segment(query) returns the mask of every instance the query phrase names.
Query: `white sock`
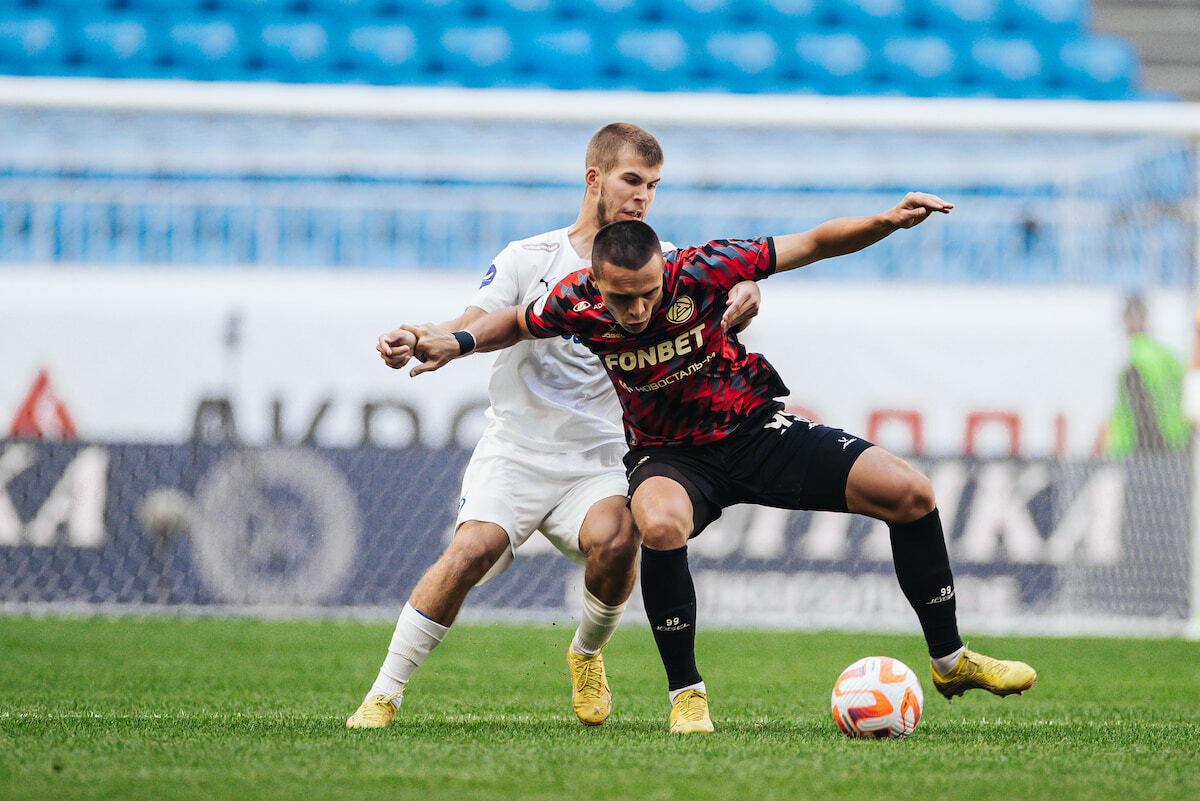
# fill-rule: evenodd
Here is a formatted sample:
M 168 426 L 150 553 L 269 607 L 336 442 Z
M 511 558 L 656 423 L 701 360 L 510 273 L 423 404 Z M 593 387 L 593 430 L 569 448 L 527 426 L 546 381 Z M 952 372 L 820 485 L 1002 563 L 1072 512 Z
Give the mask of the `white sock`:
M 403 691 L 407 683 L 428 654 L 442 641 L 449 629 L 433 621 L 406 603 L 400 615 L 389 647 L 388 654 L 373 685 L 365 698 L 379 694 L 388 695 Z M 398 695 L 391 702 L 399 709 L 402 697 Z
M 930 658 L 934 667 L 940 675 L 944 676 L 954 668 L 958 661 L 961 655 L 966 649 L 962 646 L 950 654 L 942 657 L 934 658 Z
M 702 681 L 695 684 L 680 688 L 669 692 L 669 698 L 671 703 L 673 704 L 677 697 L 684 692 L 688 690 L 696 690 L 705 695 L 707 695 L 705 683 Z
M 614 606 L 604 604 L 591 593 L 584 587 L 581 619 L 570 648 L 579 655 L 593 656 L 601 651 L 611 637 L 618 625 L 626 607 L 625 603 Z

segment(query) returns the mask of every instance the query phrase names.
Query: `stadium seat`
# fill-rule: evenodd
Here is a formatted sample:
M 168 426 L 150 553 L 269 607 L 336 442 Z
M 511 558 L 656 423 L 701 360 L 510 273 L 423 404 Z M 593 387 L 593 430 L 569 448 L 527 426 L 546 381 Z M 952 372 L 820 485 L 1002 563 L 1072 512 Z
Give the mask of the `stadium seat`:
M 769 27 L 781 35 L 789 35 L 802 29 L 811 29 L 829 21 L 836 0 L 746 0 L 741 6 L 741 13 L 750 25 Z
M 778 91 L 782 90 L 782 71 L 779 47 L 772 35 L 764 30 L 728 30 L 711 33 L 705 40 L 705 50 L 704 63 L 698 71 L 713 80 L 717 85 L 724 86 L 733 91 L 752 93 Z
M 912 21 L 915 8 L 914 0 L 838 0 L 832 4 L 832 21 L 836 24 L 868 36 L 893 32 L 899 27 L 905 26 Z
M 168 63 L 179 75 L 204 80 L 235 80 L 244 77 L 245 50 L 238 27 L 234 19 L 222 17 L 197 17 L 181 18 L 167 24 L 164 36 L 163 51 Z
M 871 50 L 860 36 L 850 31 L 826 31 L 803 33 L 796 37 L 791 48 L 785 51 L 785 59 L 789 70 L 800 83 L 810 85 L 820 92 L 830 94 L 868 93 L 873 82 Z
M 689 73 L 689 46 L 682 34 L 674 28 L 666 27 L 630 28 L 617 34 L 614 43 L 615 69 L 618 85 L 657 91 L 688 89 Z
M 923 35 L 899 35 L 885 38 L 879 51 L 882 64 L 882 74 L 906 94 L 921 96 L 932 96 L 961 94 L 962 88 L 960 83 L 961 69 L 954 48 L 941 36 L 927 34 Z
M 1137 53 L 1131 43 L 1123 37 L 1107 35 L 1095 35 L 1068 41 L 1062 44 L 1058 51 L 1057 75 L 1059 84 L 1067 91 L 1091 99 L 1120 99 L 1130 97 L 1134 92 L 1138 71 Z
M 677 27 L 691 36 L 706 30 L 716 30 L 727 27 L 734 22 L 740 10 L 741 0 L 653 0 L 650 13 L 664 25 Z
M 376 23 L 370 17 L 390 14 L 395 8 L 395 4 L 389 0 L 304 0 L 304 8 L 309 12 L 326 15 L 332 15 L 347 25 L 367 25 Z
M 547 23 L 523 27 L 517 34 L 520 66 L 537 83 L 559 89 L 605 88 L 605 66 L 610 61 L 612 43 L 602 34 L 582 25 Z
M 516 62 L 513 38 L 503 25 L 451 24 L 443 28 L 438 38 L 440 52 L 434 62 L 439 66 L 444 77 L 454 84 L 473 87 L 485 87 L 512 80 Z
M 581 21 L 591 26 L 597 26 L 608 31 L 615 32 L 628 27 L 635 27 L 654 11 L 652 5 L 638 0 L 570 0 L 563 4 L 562 11 L 568 18 Z
M 362 25 L 351 28 L 346 32 L 343 56 L 343 65 L 367 82 L 381 84 L 403 84 L 415 82 L 425 66 L 425 48 L 421 37 L 413 26 L 393 22 L 388 24 Z
M 923 0 L 915 11 L 915 20 L 932 30 L 943 32 L 947 36 L 958 37 L 977 36 L 984 32 L 997 30 L 1004 22 L 1010 0 Z
M 147 77 L 155 74 L 161 46 L 161 33 L 150 17 L 139 15 L 113 15 L 101 16 L 83 21 L 79 29 L 76 43 L 84 74 L 112 77 Z
M 329 80 L 335 58 L 331 45 L 331 37 L 325 27 L 319 23 L 300 17 L 265 17 L 257 28 L 256 44 L 256 54 L 263 71 L 262 77 L 292 82 L 317 82 Z
M 1036 97 L 1044 95 L 1045 77 L 1041 52 L 1032 40 L 1022 37 L 983 36 L 978 38 L 972 43 L 970 50 L 972 62 L 969 68 L 969 75 L 978 90 L 1001 97 Z
M 1009 21 L 1014 29 L 1034 35 L 1051 35 L 1059 38 L 1084 31 L 1090 18 L 1091 6 L 1089 0 L 1007 0 Z
M 480 12 L 484 18 L 508 25 L 522 25 L 534 21 L 542 22 L 559 15 L 561 1 L 557 0 L 476 0 L 471 6 Z
M 280 14 L 291 10 L 298 5 L 298 0 L 207 0 L 207 4 L 218 10 L 246 14 L 255 16 Z
M 6 18 L 0 18 L 0 71 L 11 74 L 38 74 L 53 73 L 62 63 L 66 55 L 65 34 L 61 22 L 52 15 L 14 15 Z

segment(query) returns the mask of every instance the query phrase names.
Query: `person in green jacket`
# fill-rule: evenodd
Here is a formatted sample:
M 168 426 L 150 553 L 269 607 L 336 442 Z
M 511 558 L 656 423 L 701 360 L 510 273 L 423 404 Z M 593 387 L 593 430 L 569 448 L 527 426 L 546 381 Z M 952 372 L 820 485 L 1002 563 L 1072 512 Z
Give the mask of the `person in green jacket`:
M 1183 381 L 1186 370 L 1184 361 L 1178 354 L 1154 339 L 1146 332 L 1147 312 L 1145 301 L 1135 294 L 1127 299 L 1123 315 L 1129 346 L 1129 361 L 1119 376 L 1117 406 L 1107 426 L 1105 441 L 1105 453 L 1116 458 L 1136 454 L 1186 450 L 1190 437 L 1190 428 L 1182 408 Z

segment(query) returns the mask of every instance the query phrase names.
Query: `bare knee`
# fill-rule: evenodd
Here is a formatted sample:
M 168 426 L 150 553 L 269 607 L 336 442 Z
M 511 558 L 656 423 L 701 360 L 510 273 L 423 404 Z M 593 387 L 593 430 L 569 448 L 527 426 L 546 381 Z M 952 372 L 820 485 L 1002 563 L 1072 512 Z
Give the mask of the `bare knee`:
M 626 519 L 621 525 L 608 530 L 600 536 L 593 537 L 586 555 L 589 562 L 593 562 L 599 566 L 612 567 L 628 566 L 636 557 L 641 541 L 631 519 Z
M 459 527 L 450 545 L 439 559 L 441 566 L 451 574 L 472 585 L 485 574 L 497 561 L 509 545 L 507 535 L 496 525 L 476 526 L 469 522 Z
M 896 519 L 889 522 L 904 523 L 914 522 L 926 516 L 936 508 L 936 504 L 932 485 L 928 477 L 918 471 L 910 468 L 910 475 L 906 476 L 902 483 L 902 489 L 896 503 L 894 512 Z
M 691 534 L 692 524 L 690 520 L 684 520 L 678 516 L 659 516 L 641 523 L 641 537 L 646 546 L 654 550 L 671 550 L 685 546 Z

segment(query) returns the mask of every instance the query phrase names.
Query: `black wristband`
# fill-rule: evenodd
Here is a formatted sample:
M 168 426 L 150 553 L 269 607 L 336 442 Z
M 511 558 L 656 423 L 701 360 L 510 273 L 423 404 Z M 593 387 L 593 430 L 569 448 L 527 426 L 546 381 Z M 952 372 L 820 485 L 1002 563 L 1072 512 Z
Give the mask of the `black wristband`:
M 458 343 L 460 355 L 464 355 L 475 349 L 476 345 L 476 341 L 474 337 L 469 331 L 463 330 L 451 333 Z

